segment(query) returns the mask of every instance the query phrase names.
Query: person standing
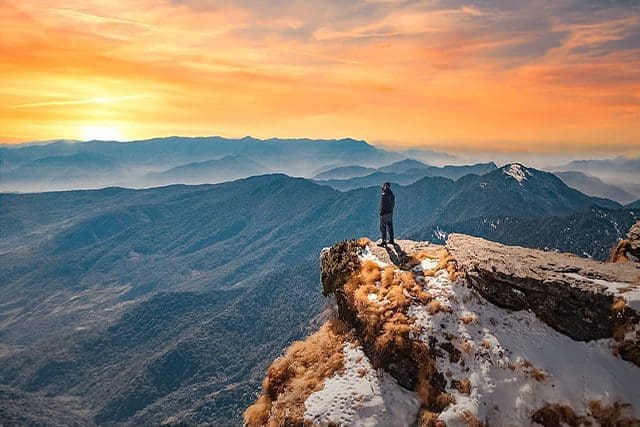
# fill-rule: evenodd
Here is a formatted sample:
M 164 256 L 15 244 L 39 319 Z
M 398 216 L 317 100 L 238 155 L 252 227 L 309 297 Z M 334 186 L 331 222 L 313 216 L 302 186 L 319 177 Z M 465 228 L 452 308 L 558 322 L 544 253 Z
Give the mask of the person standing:
M 382 239 L 378 246 L 385 246 L 387 243 L 387 233 L 389 237 L 388 243 L 395 244 L 394 240 L 393 219 L 393 211 L 395 204 L 395 196 L 391 189 L 391 186 L 389 182 L 385 182 L 382 186 L 382 191 L 379 210 L 380 220 L 380 228 Z

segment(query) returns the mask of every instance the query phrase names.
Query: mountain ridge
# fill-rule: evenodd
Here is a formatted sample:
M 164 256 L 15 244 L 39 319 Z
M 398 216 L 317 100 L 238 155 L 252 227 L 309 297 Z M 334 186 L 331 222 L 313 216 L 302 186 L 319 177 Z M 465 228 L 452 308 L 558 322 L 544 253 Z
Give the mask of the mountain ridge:
M 468 165 L 439 167 L 427 165 L 415 160 L 407 159 L 383 167 L 365 170 L 359 170 L 356 175 L 344 178 L 337 178 L 345 173 L 342 168 L 336 168 L 322 173 L 314 177 L 315 182 L 343 191 L 347 191 L 357 188 L 363 188 L 380 185 L 381 182 L 390 182 L 395 184 L 406 185 L 412 184 L 425 177 L 442 177 L 457 180 L 466 175 L 470 174 L 481 175 L 491 172 L 497 168 L 493 162 Z M 352 172 L 359 169 L 348 169 Z M 356 176 L 362 173 L 365 175 Z
M 589 195 L 594 196 L 608 198 L 616 201 L 620 203 L 630 203 L 637 199 L 637 197 L 624 189 L 605 182 L 598 178 L 586 174 L 582 172 L 574 171 L 565 171 L 561 172 L 552 172 L 561 179 L 569 186 Z

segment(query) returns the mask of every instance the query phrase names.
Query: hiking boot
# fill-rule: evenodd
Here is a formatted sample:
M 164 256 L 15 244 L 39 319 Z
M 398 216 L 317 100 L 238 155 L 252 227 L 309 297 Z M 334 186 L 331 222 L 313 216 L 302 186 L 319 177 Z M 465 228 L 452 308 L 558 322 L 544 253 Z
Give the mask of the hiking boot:
M 383 240 L 381 240 L 378 244 L 377 242 L 377 246 L 383 247 L 386 246 L 387 242 Z
M 390 240 L 388 243 L 392 245 L 395 245 L 396 244 L 394 240 Z

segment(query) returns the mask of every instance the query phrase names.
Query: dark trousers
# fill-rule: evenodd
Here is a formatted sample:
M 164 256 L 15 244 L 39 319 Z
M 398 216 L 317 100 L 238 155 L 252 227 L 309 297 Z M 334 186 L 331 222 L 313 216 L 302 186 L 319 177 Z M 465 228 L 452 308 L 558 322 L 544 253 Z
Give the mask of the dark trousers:
M 384 214 L 380 215 L 380 229 L 383 241 L 387 241 L 387 232 L 389 236 L 389 241 L 394 241 L 393 218 L 393 213 Z

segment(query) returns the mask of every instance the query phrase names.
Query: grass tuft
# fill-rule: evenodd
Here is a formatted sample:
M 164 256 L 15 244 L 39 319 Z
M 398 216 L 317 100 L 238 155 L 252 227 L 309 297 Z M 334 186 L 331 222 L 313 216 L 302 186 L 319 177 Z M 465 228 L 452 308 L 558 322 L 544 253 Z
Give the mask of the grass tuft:
M 344 368 L 343 348 L 346 342 L 351 342 L 353 338 L 345 324 L 332 318 L 322 326 L 320 330 L 303 341 L 296 342 L 291 345 L 283 356 L 275 360 L 269 368 L 262 385 L 262 393 L 256 402 L 247 409 L 244 414 L 244 421 L 248 427 L 292 425 L 304 425 L 304 401 L 314 392 L 322 389 L 325 379 L 329 378 Z

